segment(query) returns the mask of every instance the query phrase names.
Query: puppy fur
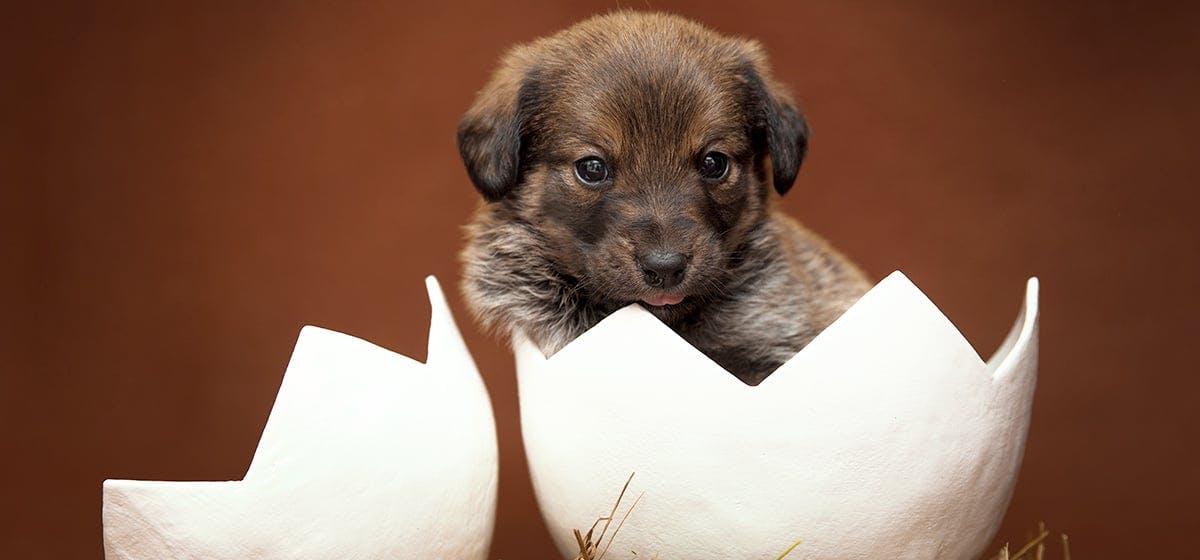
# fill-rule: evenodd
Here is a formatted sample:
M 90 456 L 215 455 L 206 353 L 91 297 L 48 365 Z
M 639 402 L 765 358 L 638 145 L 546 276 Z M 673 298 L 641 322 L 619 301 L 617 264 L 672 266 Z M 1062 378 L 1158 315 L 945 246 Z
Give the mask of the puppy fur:
M 521 331 L 549 355 L 619 308 L 667 294 L 687 297 L 677 305 L 645 306 L 689 342 L 747 384 L 758 384 L 854 303 L 869 286 L 862 273 L 824 241 L 772 207 L 771 189 L 782 195 L 791 188 L 808 145 L 808 126 L 785 91 L 771 77 L 762 48 L 754 41 L 724 37 L 684 18 L 657 13 L 618 12 L 589 19 L 557 34 L 512 49 L 460 123 L 457 142 L 471 180 L 486 200 L 467 229 L 462 288 L 471 311 L 484 326 L 504 334 Z M 663 249 L 688 257 L 682 282 L 666 291 L 645 281 L 639 257 Z M 588 185 L 576 176 L 574 162 L 591 156 L 604 159 L 610 175 L 601 185 Z M 716 181 L 697 172 L 700 161 L 714 151 L 729 156 L 726 176 Z

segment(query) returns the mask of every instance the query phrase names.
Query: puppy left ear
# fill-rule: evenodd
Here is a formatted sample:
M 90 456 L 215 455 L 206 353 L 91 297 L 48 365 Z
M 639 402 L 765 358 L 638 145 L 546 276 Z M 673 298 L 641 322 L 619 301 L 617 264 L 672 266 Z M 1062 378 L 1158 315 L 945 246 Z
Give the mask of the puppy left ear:
M 807 122 L 780 88 L 761 75 L 752 67 L 745 72 L 745 79 L 750 91 L 752 106 L 756 108 L 753 122 L 757 133 L 763 136 L 770 156 L 774 189 L 781 195 L 789 191 L 794 183 L 801 164 L 807 152 L 810 132 Z
M 502 67 L 478 95 L 475 102 L 462 118 L 457 129 L 457 142 L 462 159 L 472 183 L 488 202 L 501 201 L 520 181 L 520 177 L 527 121 L 526 117 L 539 93 L 538 83 L 521 49 L 507 55 Z

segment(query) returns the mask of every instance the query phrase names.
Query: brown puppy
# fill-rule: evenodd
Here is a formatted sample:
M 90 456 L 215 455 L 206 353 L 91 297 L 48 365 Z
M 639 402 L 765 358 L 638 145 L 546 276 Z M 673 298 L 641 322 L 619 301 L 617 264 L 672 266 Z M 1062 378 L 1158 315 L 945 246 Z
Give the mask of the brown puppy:
M 470 309 L 485 326 L 508 333 L 519 329 L 549 355 L 617 309 L 638 301 L 692 344 L 749 385 L 760 382 L 848 308 L 868 287 L 863 274 L 822 240 L 770 207 L 769 191 L 788 192 L 807 149 L 808 127 L 784 91 L 771 79 L 761 47 L 749 40 L 723 37 L 689 20 L 664 14 L 619 12 L 589 19 L 555 35 L 512 49 L 459 125 L 458 144 L 471 180 L 487 201 L 468 228 L 463 287 Z

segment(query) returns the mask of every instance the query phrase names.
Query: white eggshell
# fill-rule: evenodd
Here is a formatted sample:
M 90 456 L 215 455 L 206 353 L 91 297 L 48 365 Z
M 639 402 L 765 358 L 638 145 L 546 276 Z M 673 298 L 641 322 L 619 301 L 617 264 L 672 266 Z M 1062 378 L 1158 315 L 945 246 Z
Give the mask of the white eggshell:
M 104 482 L 103 519 L 106 558 L 136 560 L 189 559 L 193 560 L 436 558 L 483 559 L 488 551 L 494 520 L 497 486 L 497 443 L 490 401 L 435 279 L 426 279 L 432 310 L 426 365 L 347 335 L 310 326 L 303 328 L 260 442 L 244 480 L 228 482 L 173 482 L 110 480 Z
M 523 336 L 515 340 L 524 442 L 540 507 L 562 555 L 573 558 L 579 549 L 571 530 L 589 528 L 598 516 L 607 515 L 627 478 L 636 471 L 618 517 L 641 495 L 641 499 L 611 546 L 617 557 L 680 559 L 773 559 L 799 538 L 802 542 L 787 559 L 972 559 L 988 545 L 1007 507 L 1023 451 L 1036 375 L 1037 337 L 1037 282 L 1030 279 L 1023 313 L 1006 343 L 986 364 L 949 321 L 906 277 L 896 272 L 880 283 L 808 346 L 757 387 L 746 386 L 637 305 L 620 310 L 548 359 Z

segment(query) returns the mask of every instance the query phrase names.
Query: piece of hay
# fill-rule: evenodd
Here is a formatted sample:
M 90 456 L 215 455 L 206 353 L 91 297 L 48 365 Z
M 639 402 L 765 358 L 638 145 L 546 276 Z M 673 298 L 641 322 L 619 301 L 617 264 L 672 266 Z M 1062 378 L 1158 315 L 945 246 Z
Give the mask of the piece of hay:
M 579 550 L 574 560 L 602 560 L 610 548 L 614 539 L 632 512 L 644 495 L 644 492 L 637 497 L 624 514 L 606 543 L 604 542 L 604 538 L 617 512 L 630 483 L 636 473 L 631 473 L 616 499 L 608 516 L 598 517 L 586 533 L 582 533 L 579 529 L 572 530 Z M 773 560 L 782 560 L 801 544 L 802 540 L 798 539 Z M 595 529 L 599 526 L 602 521 L 604 524 L 598 536 L 594 536 Z M 656 554 L 648 560 L 659 560 L 659 556 Z M 598 549 L 601 543 L 605 543 L 603 549 Z
M 598 517 L 586 534 L 582 534 L 579 529 L 574 529 L 574 535 L 579 547 L 579 552 L 574 560 L 600 560 L 604 558 L 617 534 L 644 494 L 639 495 L 638 497 L 625 513 L 602 549 L 597 553 L 600 543 L 604 543 L 604 538 L 616 514 L 622 500 L 635 473 L 631 473 L 621 490 L 608 516 Z M 593 538 L 594 532 L 601 522 L 605 523 L 599 535 Z M 657 555 L 652 559 L 657 559 Z
M 1046 530 L 1044 522 L 1039 522 L 1037 533 L 1023 546 L 1014 553 L 1010 553 L 1008 543 L 995 555 L 990 560 L 1045 560 L 1046 542 L 1051 533 Z M 1069 537 L 1065 534 L 1060 534 L 1061 550 L 1061 560 L 1070 560 Z

